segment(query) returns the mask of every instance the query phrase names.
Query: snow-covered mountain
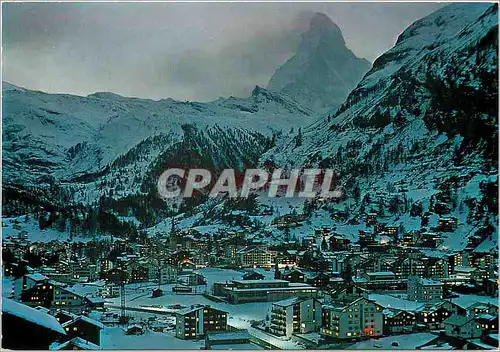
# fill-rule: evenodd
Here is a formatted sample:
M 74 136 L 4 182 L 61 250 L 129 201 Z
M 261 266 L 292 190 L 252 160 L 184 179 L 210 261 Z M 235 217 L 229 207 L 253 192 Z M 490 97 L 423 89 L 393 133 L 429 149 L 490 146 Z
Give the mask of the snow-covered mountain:
M 288 94 L 304 105 L 310 107 L 316 111 L 322 111 L 326 108 L 334 108 L 341 104 L 363 76 L 370 69 L 370 63 L 364 59 L 357 58 L 347 47 L 340 28 L 324 14 L 316 13 L 310 21 L 310 29 L 302 35 L 302 40 L 297 53 L 278 69 L 272 77 L 268 85 L 269 90 Z
M 109 225 L 108 214 L 140 222 L 154 233 L 170 229 L 170 217 L 176 215 L 180 227 L 199 226 L 221 229 L 253 224 L 262 231 L 254 231 L 266 241 L 281 241 L 284 234 L 270 225 L 274 217 L 295 211 L 307 214 L 309 224 L 292 230 L 287 236 L 306 235 L 316 226 L 332 222 L 336 231 L 355 238 L 359 230 L 367 230 L 363 220 L 366 212 L 376 212 L 385 222 L 411 229 L 434 228 L 442 216 L 455 216 L 458 220 L 458 229 L 445 235 L 444 247 L 463 250 L 470 236 L 477 236 L 483 248 L 497 245 L 498 129 L 498 9 L 496 4 L 478 3 L 454 3 L 410 25 L 399 37 L 395 46 L 377 60 L 339 107 L 317 116 L 285 93 L 274 93 L 257 86 L 249 98 L 227 98 L 204 104 L 166 100 L 156 101 L 121 97 L 110 93 L 97 93 L 87 97 L 46 94 L 4 84 L 3 165 L 4 197 L 13 213 L 29 202 L 55 203 L 60 209 L 79 203 L 68 218 L 82 222 L 87 230 L 95 217 L 88 205 L 98 206 L 100 216 Z M 240 169 L 259 164 L 286 168 L 337 167 L 347 196 L 339 203 L 304 203 L 303 199 L 267 198 L 263 196 L 246 204 L 236 204 L 232 201 L 198 199 L 192 204 L 163 204 L 156 195 L 155 186 L 159 174 L 168 166 L 203 167 L 218 170 L 227 167 Z M 331 50 L 330 43 L 344 44 L 339 28 L 318 14 L 304 40 L 301 52 Z M 297 67 L 312 68 L 300 54 L 291 59 Z M 271 216 L 247 209 L 257 207 L 274 208 Z M 318 65 L 315 70 L 329 76 L 327 66 Z
M 349 199 L 340 206 L 351 214 L 346 221 L 359 224 L 365 212 L 374 211 L 388 217 L 388 221 L 417 229 L 430 218 L 429 227 L 435 226 L 439 217 L 446 214 L 458 216 L 460 227 L 448 241 L 464 248 L 467 237 L 487 228 L 486 238 L 496 242 L 498 167 L 497 163 L 498 123 L 498 9 L 496 4 L 457 3 L 449 5 L 414 23 L 400 35 L 395 46 L 376 60 L 372 68 L 331 117 L 325 116 L 302 130 L 301 145 L 297 145 L 296 138 L 283 139 L 262 158 L 290 168 L 317 165 L 338 168 Z M 410 216 L 410 209 L 420 210 Z
M 201 166 L 217 170 L 227 167 L 241 169 L 255 164 L 260 156 L 283 131 L 313 120 L 313 113 L 283 94 L 269 92 L 257 86 L 248 98 L 222 98 L 210 103 L 183 102 L 166 99 L 158 101 L 124 97 L 110 93 L 97 93 L 84 97 L 61 94 L 49 94 L 25 89 L 3 82 L 3 177 L 4 191 L 13 191 L 12 198 L 29 188 L 32 195 L 27 198 L 46 199 L 47 203 L 65 200 L 66 204 L 76 203 L 93 204 L 104 195 L 118 198 L 147 193 L 153 186 L 153 178 L 158 176 L 165 166 L 183 163 L 192 167 Z M 52 189 L 54 185 L 61 186 L 60 195 Z M 39 195 L 41 190 L 45 190 L 44 196 Z M 9 205 L 3 211 L 9 211 Z
M 234 98 L 220 99 L 211 103 L 181 102 L 168 99 L 157 101 L 123 97 L 110 93 L 96 93 L 86 97 L 58 94 L 49 94 L 20 88 L 4 82 L 3 87 L 3 124 L 3 162 L 4 180 L 8 183 L 19 181 L 32 182 L 42 176 L 52 176 L 59 180 L 70 179 L 87 174 L 101 172 L 118 158 L 147 140 L 161 135 L 170 140 L 158 146 L 158 150 L 151 151 L 153 157 L 169 144 L 181 141 L 184 135 L 183 124 L 191 124 L 202 130 L 218 129 L 219 132 L 233 129 L 243 134 L 269 136 L 282 130 L 303 124 L 307 120 L 312 121 L 312 113 L 285 95 L 269 92 L 257 86 L 249 98 Z

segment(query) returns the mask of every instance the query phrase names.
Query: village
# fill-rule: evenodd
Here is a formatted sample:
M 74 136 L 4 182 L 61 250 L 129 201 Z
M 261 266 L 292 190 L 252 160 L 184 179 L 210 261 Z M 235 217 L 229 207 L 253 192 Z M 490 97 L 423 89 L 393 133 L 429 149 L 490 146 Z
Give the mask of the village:
M 124 335 L 128 344 L 148 337 L 152 348 L 254 349 L 329 348 L 397 348 L 402 343 L 416 349 L 498 349 L 498 251 L 476 249 L 481 240 L 471 237 L 464 251 L 450 251 L 442 247 L 442 235 L 456 230 L 457 218 L 441 217 L 435 228 L 408 232 L 400 227 L 379 221 L 375 213 L 366 213 L 363 221 L 371 231 L 359 231 L 356 242 L 326 225 L 316 228 L 313 232 L 278 245 L 270 245 L 251 236 L 252 229 L 205 234 L 193 228 L 178 230 L 173 221 L 171 232 L 148 237 L 140 245 L 120 238 L 106 238 L 98 241 L 76 242 L 56 240 L 33 243 L 19 218 L 3 220 L 2 226 L 13 230 L 3 241 L 3 290 L 4 336 L 11 336 L 13 347 L 48 349 L 113 349 L 126 347 L 112 343 Z M 291 214 L 274 218 L 273 225 L 281 229 L 301 226 L 304 219 L 302 215 Z M 16 333 L 4 329 L 14 329 L 24 334 L 38 330 L 33 339 L 18 339 Z

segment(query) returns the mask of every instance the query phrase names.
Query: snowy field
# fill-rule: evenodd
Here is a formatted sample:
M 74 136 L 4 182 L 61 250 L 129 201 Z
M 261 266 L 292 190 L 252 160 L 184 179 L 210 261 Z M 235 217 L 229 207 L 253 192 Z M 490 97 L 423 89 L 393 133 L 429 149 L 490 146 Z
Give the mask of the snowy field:
M 386 308 L 391 308 L 403 310 L 413 311 L 417 309 L 425 304 L 424 302 L 418 302 L 412 301 L 405 299 L 396 297 L 392 295 L 386 294 L 370 294 L 369 298 L 376 301 L 377 303 Z M 459 297 L 448 299 L 445 300 L 456 304 L 464 308 L 466 308 L 475 303 L 489 303 L 498 304 L 498 298 L 494 297 L 477 295 L 471 294 L 458 294 Z
M 101 334 L 101 345 L 103 349 L 112 350 L 120 350 L 125 349 L 129 350 L 152 349 L 172 350 L 173 349 L 191 349 L 198 350 L 204 347 L 204 340 L 197 341 L 177 339 L 172 333 L 159 333 L 146 330 L 144 334 L 140 335 L 126 335 L 123 329 L 119 327 L 106 327 Z
M 178 304 L 187 307 L 197 304 L 204 304 L 229 312 L 229 317 L 228 324 L 238 328 L 248 328 L 253 320 L 264 320 L 271 306 L 272 302 L 247 303 L 235 305 L 211 301 L 200 294 L 177 294 L 172 292 L 172 284 L 159 286 L 164 290 L 164 296 L 153 298 L 151 296 L 152 289 L 159 285 L 151 284 L 149 286 L 143 285 L 127 285 L 127 294 L 126 307 L 156 309 L 160 311 L 166 311 L 175 312 L 169 306 Z M 205 268 L 196 271 L 204 275 L 207 280 L 208 287 L 212 286 L 214 282 L 222 282 L 241 279 L 244 272 L 229 269 Z M 120 297 L 106 300 L 106 303 L 118 306 L 120 303 Z M 272 278 L 275 273 L 263 270 L 256 270 L 262 273 L 268 278 Z M 198 287 L 197 292 L 202 292 L 206 287 Z M 153 308 L 151 306 L 157 306 Z
M 360 342 L 350 346 L 348 349 L 353 350 L 368 350 L 375 349 L 410 350 L 422 345 L 430 341 L 437 336 L 429 333 L 417 333 L 415 334 L 401 335 L 386 337 L 378 339 L 372 339 Z
M 31 216 L 28 216 L 27 222 L 24 215 L 18 217 L 6 218 L 2 218 L 2 241 L 9 237 L 19 238 L 21 231 L 27 231 L 29 241 L 34 242 L 39 242 L 43 243 L 57 240 L 63 242 L 70 241 L 70 237 L 69 232 L 61 232 L 51 228 L 40 230 L 38 221 Z M 71 242 L 88 242 L 95 238 L 103 239 L 110 236 L 99 234 L 101 235 L 89 236 L 74 236 Z M 19 222 L 16 227 L 15 221 Z

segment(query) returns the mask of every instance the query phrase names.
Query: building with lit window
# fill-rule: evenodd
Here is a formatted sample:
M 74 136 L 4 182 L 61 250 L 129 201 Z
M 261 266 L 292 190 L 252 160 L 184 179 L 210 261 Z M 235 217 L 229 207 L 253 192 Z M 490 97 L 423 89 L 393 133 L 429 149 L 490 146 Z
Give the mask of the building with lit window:
M 383 335 L 383 329 L 384 317 L 382 312 L 383 308 L 374 301 L 361 297 L 347 305 L 339 307 L 335 306 L 323 306 L 322 312 L 322 327 L 320 331 L 322 335 L 339 339 L 347 339 L 370 336 L 379 336 Z
M 100 344 L 100 340 L 101 330 L 105 327 L 102 323 L 84 316 L 78 316 L 74 319 L 66 322 L 62 324 L 62 326 L 66 332 L 69 338 L 74 338 L 78 337 L 84 340 L 99 346 Z
M 440 302 L 435 304 L 427 304 L 417 309 L 416 312 L 417 323 L 418 325 L 430 330 L 439 330 L 444 328 L 443 322 L 452 315 L 453 315 L 454 307 L 448 306 L 444 300 Z
M 276 258 L 276 253 L 269 250 L 267 246 L 252 245 L 241 249 L 238 251 L 236 257 L 238 265 L 244 267 L 264 267 L 271 268 Z
M 402 310 L 396 309 L 383 309 L 384 321 L 384 329 L 385 333 L 389 334 L 398 333 L 411 332 L 416 324 L 416 317 L 414 313 L 409 311 Z
M 452 337 L 465 339 L 474 338 L 479 338 L 482 334 L 482 330 L 479 324 L 475 322 L 473 317 L 469 316 L 453 315 L 446 319 L 443 323 L 446 335 Z
M 62 309 L 72 313 L 80 314 L 82 312 L 88 309 L 88 302 L 83 295 L 73 291 L 73 290 L 54 285 L 53 287 L 54 293 L 53 302 L 52 300 L 51 309 Z
M 287 299 L 293 297 L 317 297 L 318 289 L 307 284 L 301 283 L 294 283 L 284 280 L 232 280 L 234 281 L 223 283 L 214 283 L 214 294 L 218 296 L 226 297 L 230 303 L 261 302 L 272 302 Z
M 176 283 L 177 281 L 177 268 L 171 265 L 165 265 L 159 268 L 159 276 L 160 284 L 165 284 Z
M 183 339 L 198 339 L 204 337 L 207 331 L 227 331 L 227 312 L 205 305 L 194 305 L 189 308 L 184 309 L 176 313 L 176 337 Z
M 322 304 L 316 298 L 293 298 L 273 303 L 271 308 L 270 323 L 270 332 L 279 336 L 285 336 L 289 337 L 294 333 L 306 333 L 318 331 L 321 325 L 322 316 L 321 311 Z
M 407 290 L 408 300 L 417 301 L 435 301 L 443 299 L 443 286 L 442 282 L 436 280 L 430 279 L 426 279 L 414 276 L 413 276 L 408 279 Z

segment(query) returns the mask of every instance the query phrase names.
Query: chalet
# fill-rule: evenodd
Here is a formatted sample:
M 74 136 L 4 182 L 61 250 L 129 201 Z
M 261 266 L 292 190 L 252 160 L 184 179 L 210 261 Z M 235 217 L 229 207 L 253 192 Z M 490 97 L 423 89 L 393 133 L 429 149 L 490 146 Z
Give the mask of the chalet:
M 401 244 L 404 246 L 415 246 L 420 236 L 420 232 L 416 231 L 407 231 L 403 236 L 401 240 Z
M 374 225 L 374 233 L 377 234 L 382 234 L 386 232 L 386 227 L 388 226 L 384 223 L 377 223 L 375 224 Z
M 196 264 L 192 261 L 189 259 L 184 259 L 183 261 L 179 263 L 179 267 L 181 271 L 180 273 L 186 273 L 191 272 L 197 268 Z
M 104 309 L 104 305 L 105 301 L 104 298 L 100 297 L 90 296 L 86 296 L 85 299 L 86 304 L 90 310 L 97 309 Z
M 306 279 L 307 284 L 311 285 L 311 286 L 323 289 L 329 286 L 330 281 L 330 277 L 328 274 L 321 272 L 308 277 Z
M 59 323 L 62 324 L 67 323 L 65 322 L 71 321 L 77 318 L 78 316 L 72 313 L 62 310 L 57 310 L 54 314 L 54 316 Z
M 443 217 L 438 220 L 438 224 L 437 227 L 439 231 L 448 232 L 452 232 L 456 230 L 458 223 L 458 219 L 455 217 Z
M 432 232 L 423 232 L 419 237 L 415 246 L 432 248 L 436 248 L 442 243 L 442 239 L 440 234 Z
M 102 323 L 84 316 L 79 316 L 72 320 L 66 322 L 62 324 L 62 326 L 66 332 L 67 335 L 72 338 L 75 337 L 79 337 L 96 345 L 100 345 L 100 339 L 101 331 L 104 327 Z
M 396 309 L 388 309 L 383 309 L 384 321 L 384 329 L 385 333 L 390 334 L 408 332 L 412 331 L 416 324 L 416 318 L 415 313 L 408 311 Z
M 50 350 L 97 350 L 101 349 L 101 347 L 83 339 L 78 337 L 76 337 L 64 342 L 57 342 L 53 343 L 50 347 Z
M 126 283 L 128 277 L 127 272 L 119 268 L 113 268 L 109 270 L 108 270 L 105 275 L 107 281 L 114 283 L 119 285 L 123 283 Z
M 129 272 L 130 282 L 133 283 L 144 282 L 149 280 L 149 271 L 147 267 L 147 266 L 138 263 L 134 263 L 129 266 Z
M 470 314 L 475 316 L 483 314 L 493 315 L 498 315 L 499 309 L 498 305 L 491 303 L 483 303 L 477 302 L 467 307 L 467 310 Z
M 365 278 L 369 281 L 378 281 L 395 280 L 395 274 L 392 272 L 367 272 L 369 273 L 365 273 Z
M 307 248 L 309 249 L 313 249 L 317 247 L 316 242 L 316 238 L 313 236 L 307 236 L 302 239 L 302 246 Z
M 298 283 L 302 283 L 305 281 L 304 278 L 304 273 L 301 271 L 297 269 L 286 269 L 282 271 L 277 270 L 275 273 L 275 278 L 278 279 L 285 280 L 291 282 Z
M 265 278 L 266 277 L 262 274 L 258 272 L 252 270 L 244 274 L 242 277 L 243 280 L 261 280 Z
M 112 269 L 113 265 L 112 261 L 106 258 L 101 258 L 98 263 L 98 268 L 101 273 L 105 273 L 111 269 Z
M 465 339 L 476 338 L 481 336 L 482 332 L 480 325 L 475 322 L 473 317 L 467 316 L 456 315 L 452 315 L 443 322 L 444 327 L 446 335 L 452 337 Z
M 56 318 L 46 313 L 27 306 L 7 298 L 2 298 L 2 348 L 14 350 L 48 350 L 50 345 L 54 342 L 64 337 L 66 333 L 62 326 L 57 322 Z
M 278 256 L 277 255 L 276 261 L 277 263 L 279 268 L 283 268 L 287 266 L 289 267 L 293 267 L 297 265 L 297 254 L 298 254 L 297 250 L 287 250 L 283 252 Z
M 376 224 L 377 222 L 377 218 L 378 214 L 373 212 L 372 212 L 365 215 L 365 220 L 366 226 L 371 226 Z
M 444 301 L 434 304 L 427 304 L 421 307 L 416 310 L 416 314 L 417 324 L 425 327 L 430 330 L 438 330 L 444 328 L 443 322 L 453 314 L 452 312 L 443 305 Z
M 351 242 L 350 240 L 338 235 L 334 235 L 329 238 L 329 247 L 330 251 L 347 251 Z
M 386 227 L 385 231 L 388 236 L 392 237 L 397 239 L 399 234 L 399 226 L 393 225 L 389 225 L 391 226 L 386 226 Z
M 153 289 L 152 294 L 152 298 L 155 298 L 163 296 L 163 290 L 160 288 L 155 288 L 157 289 Z
M 42 306 L 47 308 L 51 307 L 54 295 L 54 288 L 52 283 L 46 282 L 44 282 L 31 287 L 22 291 L 19 297 L 19 301 L 31 307 Z
M 20 295 L 23 290 L 27 290 L 38 285 L 43 284 L 48 284 L 49 279 L 47 276 L 37 273 L 33 273 L 31 274 L 25 274 L 22 278 L 16 279 L 14 283 L 15 293 L 15 297 L 20 297 Z
M 136 324 L 132 324 L 132 325 L 127 326 L 125 333 L 127 335 L 140 335 L 144 334 L 144 328 L 140 325 Z
M 484 313 L 474 316 L 474 320 L 479 327 L 481 329 L 485 332 L 488 333 L 498 333 L 498 327 L 499 319 L 498 314 L 494 315 L 492 315 L 485 313 Z

